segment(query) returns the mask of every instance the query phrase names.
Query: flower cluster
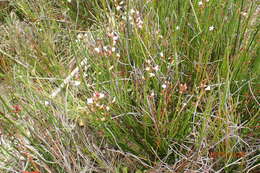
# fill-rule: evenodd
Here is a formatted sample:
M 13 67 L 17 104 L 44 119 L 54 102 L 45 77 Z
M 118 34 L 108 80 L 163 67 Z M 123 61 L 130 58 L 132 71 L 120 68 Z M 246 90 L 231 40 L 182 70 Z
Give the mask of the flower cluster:
M 82 42 L 88 46 L 93 46 L 95 43 L 95 41 L 91 32 L 89 31 L 85 32 L 78 33 L 77 37 L 76 42 Z
M 120 38 L 118 33 L 113 31 L 111 33 L 110 31 L 107 35 L 112 41 L 112 45 L 115 46 L 116 46 Z
M 153 64 L 151 60 L 146 60 L 146 64 L 145 71 L 148 72 L 149 76 L 150 77 L 154 77 L 155 75 L 160 69 L 159 65 L 155 64 Z
M 141 29 L 143 27 L 143 23 L 144 23 L 141 16 L 140 12 L 137 10 L 131 9 L 127 15 L 126 11 L 122 17 L 123 20 L 125 21 L 129 20 L 130 24 L 133 26 L 137 26 L 137 28 Z M 127 17 L 128 14 L 128 19 Z
M 124 1 L 121 1 L 115 5 L 117 11 L 119 11 L 124 9 Z
M 215 28 L 213 25 L 209 27 L 209 31 L 213 31 Z
M 211 86 L 210 85 L 206 85 L 204 82 L 202 82 L 199 87 L 200 88 L 205 90 L 206 91 L 210 91 L 211 90 Z
M 118 58 L 121 55 L 115 50 L 117 50 L 116 46 L 118 43 L 120 38 L 118 33 L 114 31 L 107 33 L 107 36 L 109 39 L 111 43 L 112 44 L 105 45 L 103 39 L 101 40 L 95 40 L 91 32 L 79 33 L 77 36 L 77 42 L 83 42 L 86 46 L 87 48 L 91 48 L 90 51 L 92 51 L 96 54 L 98 54 L 102 56 L 111 56 L 114 52 Z
M 165 89 L 167 88 L 167 85 L 166 84 L 162 84 L 162 88 Z
M 120 37 L 118 33 L 114 31 L 110 32 L 108 32 L 107 36 L 109 40 L 110 43 L 106 45 L 105 46 L 104 41 L 100 41 L 95 45 L 93 51 L 94 49 L 94 53 L 95 53 L 102 56 L 110 56 L 114 54 L 115 55 L 117 56 L 115 57 L 120 57 L 120 55 L 118 51 L 117 50 L 117 45 L 119 41 Z
M 199 1 L 198 4 L 199 6 L 203 6 L 203 1 Z M 207 2 L 209 2 L 209 0 L 204 0 Z
M 180 84 L 179 87 L 179 93 L 182 94 L 186 92 L 187 90 L 187 84 L 186 83 L 184 84 Z
M 105 94 L 101 92 L 95 92 L 94 94 L 93 92 L 93 96 L 87 99 L 87 104 L 89 105 L 94 103 L 94 101 L 98 101 L 104 98 L 105 98 Z
M 92 97 L 87 98 L 86 103 L 87 101 L 87 105 L 91 112 L 96 112 L 98 111 L 102 117 L 97 119 L 98 120 L 104 121 L 107 119 L 103 116 L 107 116 L 109 111 L 110 111 L 110 106 L 107 104 L 105 103 L 109 102 L 108 94 L 106 94 L 102 92 L 94 92 L 92 95 Z M 115 99 L 114 99 L 109 103 L 114 103 L 115 101 Z
M 12 112 L 17 113 L 21 112 L 22 108 L 21 105 L 13 105 L 13 109 Z
M 137 26 L 137 28 L 141 29 L 143 26 L 143 21 L 141 15 L 139 11 L 134 9 L 129 9 L 131 10 L 127 11 L 126 8 L 127 10 L 126 5 L 124 1 L 121 1 L 116 3 L 115 7 L 118 12 L 123 12 L 121 13 L 120 14 L 121 18 L 123 19 L 124 23 L 128 22 L 133 26 Z
M 111 56 L 113 51 L 111 50 L 114 50 L 113 47 L 112 47 L 108 45 L 104 46 L 95 47 L 94 50 L 97 54 L 104 56 Z

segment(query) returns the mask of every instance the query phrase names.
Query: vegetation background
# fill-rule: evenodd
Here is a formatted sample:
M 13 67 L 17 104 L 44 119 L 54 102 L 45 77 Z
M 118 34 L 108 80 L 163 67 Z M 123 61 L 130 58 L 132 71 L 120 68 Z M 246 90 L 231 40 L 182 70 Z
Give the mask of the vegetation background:
M 76 173 L 91 172 L 141 173 L 182 172 L 231 172 L 258 172 L 260 168 L 260 151 L 259 84 L 260 80 L 259 27 L 260 1 L 254 0 L 101 0 L 1 0 L 0 5 L 0 131 L 1 138 L 0 153 L 0 172 Z

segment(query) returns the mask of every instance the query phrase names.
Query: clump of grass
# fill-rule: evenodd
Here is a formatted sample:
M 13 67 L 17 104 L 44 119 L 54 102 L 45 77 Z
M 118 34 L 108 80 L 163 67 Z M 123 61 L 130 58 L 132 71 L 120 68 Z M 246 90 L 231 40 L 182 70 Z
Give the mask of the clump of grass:
M 257 44 L 259 27 L 255 22 L 259 7 L 256 2 L 243 0 L 235 1 L 143 1 L 95 1 L 89 2 L 77 1 L 52 4 L 42 0 L 33 3 L 23 0 L 13 4 L 19 17 L 14 14 L 6 17 L 6 32 L 2 33 L 6 45 L 1 50 L 1 55 L 13 63 L 13 83 L 17 90 L 6 99 L 0 98 L 4 107 L 1 113 L 5 135 L 10 134 L 8 140 L 15 141 L 10 147 L 2 147 L 3 156 L 9 155 L 12 164 L 8 165 L 6 160 L 2 161 L 2 169 L 17 171 L 24 170 L 46 172 L 121 172 L 163 171 L 174 172 L 196 171 L 203 172 L 243 172 L 257 170 L 259 154 L 259 125 L 258 66 L 259 48 Z M 42 12 L 48 19 L 43 21 L 40 16 Z M 20 26 L 21 20 L 29 22 Z M 60 21 L 60 16 L 64 21 Z

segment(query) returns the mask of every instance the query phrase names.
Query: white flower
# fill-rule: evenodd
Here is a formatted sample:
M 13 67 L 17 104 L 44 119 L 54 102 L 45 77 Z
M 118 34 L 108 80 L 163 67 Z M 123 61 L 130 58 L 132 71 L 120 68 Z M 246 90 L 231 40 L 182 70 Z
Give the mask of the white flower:
M 71 85 L 75 86 L 79 86 L 81 82 L 79 81 L 71 81 Z
M 146 71 L 150 71 L 150 67 L 146 67 L 145 69 Z
M 83 38 L 83 34 L 79 33 L 77 36 L 77 39 L 82 39 Z
M 113 51 L 111 52 L 113 52 L 117 51 L 116 50 L 115 46 L 114 48 L 113 46 L 111 50 Z
M 153 69 L 157 72 L 159 70 L 159 66 L 157 64 Z
M 200 0 L 198 3 L 199 6 L 202 6 L 203 4 L 202 0 L 201 2 Z
M 151 60 L 147 59 L 149 60 L 145 60 L 146 62 L 146 63 L 150 64 L 151 62 Z
M 150 78 L 151 77 L 154 77 L 156 75 L 153 73 L 149 73 Z
M 130 14 L 134 14 L 135 12 L 134 8 L 133 10 L 132 8 L 130 11 Z
M 100 93 L 99 98 L 101 99 L 105 97 L 105 94 L 104 93 Z
M 94 48 L 94 50 L 98 53 L 102 52 L 101 51 L 100 48 L 96 48 L 98 47 Z
M 115 41 L 119 40 L 119 37 L 116 33 L 113 37 L 114 42 Z
M 109 47 L 108 46 L 104 46 L 103 48 L 107 53 L 109 49 Z
M 88 98 L 87 100 L 87 104 L 93 104 L 94 103 L 93 98 Z
M 164 89 L 168 86 L 165 84 L 163 84 L 162 87 Z
M 179 30 L 181 28 L 178 26 L 176 26 L 176 30 Z
M 48 101 L 46 101 L 44 102 L 45 106 L 47 106 L 51 103 Z
M 211 88 L 212 87 L 208 86 L 204 89 L 207 91 L 211 90 Z
M 126 16 L 122 16 L 123 21 L 124 20 L 127 20 Z
M 245 12 L 240 13 L 242 14 L 242 16 L 246 17 L 247 15 L 247 13 Z
M 206 2 L 209 2 L 209 0 L 206 0 Z
M 138 24 L 137 26 L 140 30 L 142 28 L 142 24 Z
M 122 7 L 121 6 L 117 6 L 116 9 L 117 11 L 121 10 Z
M 160 52 L 159 56 L 160 54 L 160 57 L 164 57 L 164 56 L 163 52 Z
M 105 94 L 103 93 L 95 92 L 94 94 L 93 92 L 93 97 L 99 99 L 101 99 L 105 97 Z
M 71 0 L 67 0 L 67 2 L 71 3 Z
M 215 29 L 213 25 L 209 27 L 209 31 L 213 31 Z

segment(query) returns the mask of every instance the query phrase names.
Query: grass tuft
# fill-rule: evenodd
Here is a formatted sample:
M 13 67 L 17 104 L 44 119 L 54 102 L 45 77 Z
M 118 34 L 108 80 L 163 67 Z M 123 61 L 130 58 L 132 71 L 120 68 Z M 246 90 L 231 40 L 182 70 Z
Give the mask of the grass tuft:
M 1 172 L 62 172 L 66 173 L 93 172 L 192 172 L 256 172 L 259 168 L 259 74 L 259 26 L 258 22 L 259 12 L 259 5 L 258 1 L 240 0 L 235 1 L 213 0 L 194 1 L 188 0 L 141 1 L 97 0 L 92 1 L 74 0 L 53 1 L 41 0 L 15 0 L 0 6 L 1 29 L 0 34 L 0 121 L 1 127 L 0 168 Z

